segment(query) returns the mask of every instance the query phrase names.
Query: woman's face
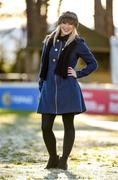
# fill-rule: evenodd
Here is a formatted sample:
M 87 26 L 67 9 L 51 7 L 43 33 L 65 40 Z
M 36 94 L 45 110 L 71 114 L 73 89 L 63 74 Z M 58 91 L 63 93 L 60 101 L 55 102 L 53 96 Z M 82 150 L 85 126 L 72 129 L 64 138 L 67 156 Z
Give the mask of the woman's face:
M 75 28 L 74 25 L 67 22 L 63 22 L 65 23 L 61 23 L 60 26 L 61 32 L 61 36 L 64 36 L 69 34 L 72 33 L 72 32 L 74 29 Z

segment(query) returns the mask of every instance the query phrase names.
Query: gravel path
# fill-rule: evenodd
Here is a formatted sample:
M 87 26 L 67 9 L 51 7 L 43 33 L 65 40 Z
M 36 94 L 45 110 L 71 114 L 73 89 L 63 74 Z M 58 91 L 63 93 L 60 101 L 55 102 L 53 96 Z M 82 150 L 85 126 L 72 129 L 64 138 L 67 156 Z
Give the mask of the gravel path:
M 105 180 L 118 180 L 118 133 L 117 129 L 118 125 L 117 121 L 118 116 L 94 116 L 83 114 L 75 117 L 76 137 L 73 149 L 68 162 L 70 168 L 66 171 L 53 169 L 49 170 L 44 169 L 48 158 L 47 152 L 43 142 L 42 137 L 40 126 L 40 116 L 34 113 L 16 113 L 0 112 L 0 180 L 64 180 L 76 180 L 80 179 Z M 57 148 L 60 156 L 62 151 L 63 126 L 62 125 L 61 116 L 57 116 L 55 120 L 54 129 L 55 134 L 57 139 Z

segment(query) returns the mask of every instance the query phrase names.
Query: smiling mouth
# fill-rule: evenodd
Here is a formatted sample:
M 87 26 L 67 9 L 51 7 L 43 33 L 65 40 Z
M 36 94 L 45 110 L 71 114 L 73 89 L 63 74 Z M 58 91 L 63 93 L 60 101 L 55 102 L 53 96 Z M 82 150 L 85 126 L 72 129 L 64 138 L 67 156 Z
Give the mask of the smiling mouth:
M 68 30 L 62 29 L 66 32 L 70 31 Z

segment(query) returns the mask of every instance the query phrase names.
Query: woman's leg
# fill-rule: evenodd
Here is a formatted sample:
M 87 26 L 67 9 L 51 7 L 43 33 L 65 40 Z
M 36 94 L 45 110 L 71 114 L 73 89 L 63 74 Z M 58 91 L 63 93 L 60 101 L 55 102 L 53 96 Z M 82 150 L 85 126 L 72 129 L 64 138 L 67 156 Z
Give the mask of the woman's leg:
M 57 167 L 59 159 L 58 155 L 57 157 L 56 146 L 56 139 L 54 134 L 52 130 L 53 125 L 54 121 L 56 115 L 54 114 L 42 114 L 42 128 L 43 138 L 47 149 L 50 157 L 49 158 L 48 164 L 47 164 L 46 168 L 53 168 Z
M 74 122 L 74 113 L 67 113 L 69 114 L 64 114 L 62 115 L 64 127 L 64 135 L 63 148 L 63 152 L 62 156 L 60 160 L 59 167 L 63 169 L 67 169 L 67 160 L 72 149 L 75 137 L 75 133 Z
M 42 114 L 42 124 L 41 129 L 42 127 L 43 138 L 47 149 L 50 156 L 54 156 L 58 155 L 56 153 L 56 141 L 55 136 L 52 130 L 55 117 L 55 115 L 51 114 Z

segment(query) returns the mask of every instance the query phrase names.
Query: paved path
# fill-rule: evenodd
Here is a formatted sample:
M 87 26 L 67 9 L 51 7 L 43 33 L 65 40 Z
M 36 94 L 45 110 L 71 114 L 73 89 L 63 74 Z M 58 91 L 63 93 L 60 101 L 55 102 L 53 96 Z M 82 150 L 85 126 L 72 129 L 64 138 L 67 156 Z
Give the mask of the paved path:
M 71 154 L 68 162 L 69 166 L 68 171 L 58 170 L 53 169 L 51 170 L 45 170 L 44 168 L 48 159 L 47 152 L 44 145 L 40 129 L 40 119 L 38 115 L 34 114 L 24 114 L 6 113 L 2 113 L 0 116 L 0 180 L 60 180 L 64 180 L 68 179 L 73 180 L 82 179 L 105 180 L 118 180 L 118 134 L 117 127 L 118 129 L 117 117 L 113 116 L 105 117 L 107 116 L 94 116 L 82 114 L 84 115 L 75 116 L 76 137 L 75 143 Z M 61 155 L 62 149 L 63 127 L 61 121 L 61 117 L 57 115 L 55 122 L 54 128 L 57 141 L 57 148 L 60 155 Z

